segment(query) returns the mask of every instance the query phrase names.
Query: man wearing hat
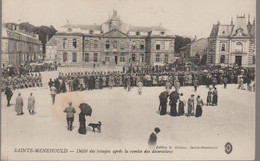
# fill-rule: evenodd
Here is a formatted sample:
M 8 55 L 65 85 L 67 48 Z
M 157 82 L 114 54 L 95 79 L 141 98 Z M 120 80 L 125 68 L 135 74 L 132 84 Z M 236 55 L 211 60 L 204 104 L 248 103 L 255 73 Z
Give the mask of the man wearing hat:
M 34 97 L 32 92 L 31 92 L 29 97 L 28 100 L 28 109 L 30 114 L 34 114 L 35 112 L 34 113 L 35 107 L 35 97 Z
M 72 102 L 67 103 L 70 105 L 63 111 L 63 112 L 67 113 L 66 118 L 67 116 L 67 123 L 69 132 L 70 131 L 72 131 L 72 129 L 74 118 L 74 113 L 76 113 L 76 111 L 74 107 L 72 106 Z
M 23 112 L 23 98 L 21 97 L 21 93 L 19 92 L 17 97 L 16 98 L 15 111 L 16 111 L 18 116 L 21 115 L 25 114 Z

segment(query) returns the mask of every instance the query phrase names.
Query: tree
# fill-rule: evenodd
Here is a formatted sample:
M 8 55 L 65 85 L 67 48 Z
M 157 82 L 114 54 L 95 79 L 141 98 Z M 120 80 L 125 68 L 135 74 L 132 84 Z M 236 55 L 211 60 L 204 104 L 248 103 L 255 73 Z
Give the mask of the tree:
M 47 42 L 47 41 L 51 39 L 52 37 L 57 31 L 52 25 L 50 26 L 37 26 L 37 27 L 27 22 L 23 22 L 19 24 L 19 28 L 22 30 L 26 30 L 25 31 L 34 33 L 39 35 L 39 39 L 42 43 L 42 50 L 44 54 L 45 52 L 45 46 Z M 48 40 L 47 39 L 48 36 Z
M 49 26 L 39 26 L 41 27 L 36 27 L 34 30 L 35 33 L 39 35 L 39 38 L 42 43 L 43 47 L 43 53 L 45 53 L 45 46 L 48 40 L 49 41 L 57 31 L 53 26 L 47 27 Z
M 191 39 L 187 37 L 184 37 L 177 35 L 175 37 L 175 52 L 178 52 L 179 49 L 184 46 L 190 43 L 191 41 Z

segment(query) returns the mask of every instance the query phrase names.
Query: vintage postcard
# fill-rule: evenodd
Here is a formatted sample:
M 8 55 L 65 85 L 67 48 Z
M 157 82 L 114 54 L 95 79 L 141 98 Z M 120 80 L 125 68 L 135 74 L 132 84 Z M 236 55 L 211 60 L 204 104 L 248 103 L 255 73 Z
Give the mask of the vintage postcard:
M 255 160 L 255 111 L 256 13 L 256 0 L 251 0 L 2 0 L 1 74 L 1 160 L 166 160 Z

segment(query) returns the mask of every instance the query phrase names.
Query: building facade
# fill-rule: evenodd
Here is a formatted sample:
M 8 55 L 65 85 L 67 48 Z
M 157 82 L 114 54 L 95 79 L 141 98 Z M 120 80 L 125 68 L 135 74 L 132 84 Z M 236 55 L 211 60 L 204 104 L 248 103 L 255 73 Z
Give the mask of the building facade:
M 220 24 L 219 21 L 215 26 L 214 24 L 208 39 L 208 48 L 207 63 L 212 64 L 224 66 L 232 66 L 235 64 L 239 66 L 248 67 L 255 66 L 255 58 L 256 54 L 255 47 L 256 47 L 255 36 L 256 25 L 254 20 L 252 24 L 250 21 L 250 17 L 248 17 L 248 22 L 246 22 L 246 18 L 244 14 L 244 16 L 237 16 L 235 23 L 231 19 L 231 24 L 227 25 Z
M 194 62 L 198 63 L 202 58 L 203 56 L 207 54 L 208 40 L 207 38 L 203 38 L 196 40 L 196 37 L 192 42 L 179 49 L 180 57 L 186 61 L 184 62 Z
M 172 33 L 172 32 L 160 26 L 152 27 L 131 26 L 121 21 L 116 11 L 113 11 L 113 16 L 101 25 L 76 25 L 68 24 L 59 29 L 52 39 L 55 39 L 55 43 L 57 47 L 56 57 L 48 56 L 52 59 L 55 58 L 55 61 L 61 64 L 91 64 L 114 65 L 126 65 L 133 64 L 131 65 L 150 64 L 152 65 L 174 63 L 174 46 L 175 38 Z M 47 42 L 46 51 L 50 49 L 50 46 Z
M 6 24 L 3 24 L 2 29 L 2 51 L 1 56 L 2 60 L 1 63 L 2 67 L 5 67 L 9 65 L 15 66 L 30 62 L 37 61 L 41 59 L 41 50 L 42 44 L 40 40 L 38 35 L 31 33 L 29 33 L 23 30 L 19 30 L 19 25 L 10 23 Z

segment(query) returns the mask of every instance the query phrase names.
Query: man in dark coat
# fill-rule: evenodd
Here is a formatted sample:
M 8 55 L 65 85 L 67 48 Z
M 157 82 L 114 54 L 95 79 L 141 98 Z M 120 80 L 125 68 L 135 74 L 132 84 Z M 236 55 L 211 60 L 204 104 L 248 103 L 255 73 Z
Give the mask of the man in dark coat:
M 163 92 L 159 95 L 160 103 L 159 109 L 160 113 L 160 115 L 165 115 L 167 111 L 167 105 L 168 93 L 169 92 L 165 91 Z
M 199 82 L 197 78 L 195 77 L 194 81 L 193 79 L 194 90 L 196 93 L 198 85 Z
M 5 90 L 5 94 L 7 98 L 7 105 L 9 108 L 10 105 L 10 101 L 13 95 L 13 93 L 9 86 L 7 84 L 7 86 Z
M 175 89 L 176 90 L 172 92 L 169 97 L 170 101 L 170 104 L 171 108 L 170 113 L 171 116 L 177 116 L 177 112 L 176 108 L 177 102 L 179 98 L 179 94 L 177 90 Z
M 52 86 L 54 82 L 52 80 L 51 78 L 48 84 L 51 89 L 51 85 Z

